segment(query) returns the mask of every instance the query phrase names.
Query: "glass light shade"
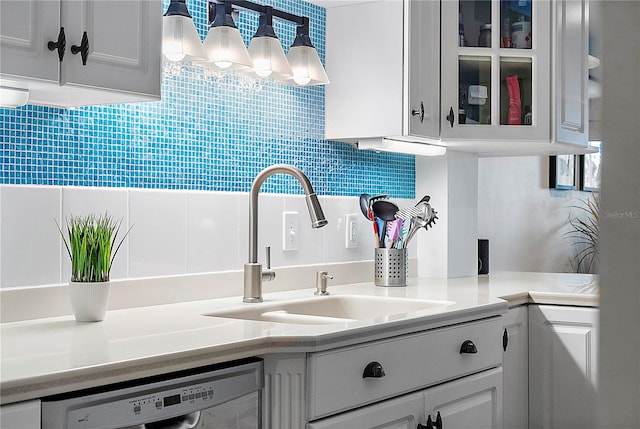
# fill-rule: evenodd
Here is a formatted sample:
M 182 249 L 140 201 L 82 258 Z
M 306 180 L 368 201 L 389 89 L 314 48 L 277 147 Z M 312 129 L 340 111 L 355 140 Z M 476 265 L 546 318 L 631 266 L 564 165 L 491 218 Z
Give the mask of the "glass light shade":
M 254 37 L 250 43 L 248 51 L 253 64 L 253 72 L 260 77 L 272 77 L 278 79 L 286 79 L 292 77 L 292 71 L 285 55 L 281 44 L 278 38 L 270 37 Z
M 226 26 L 219 26 L 211 28 L 205 40 L 204 45 L 206 60 L 199 64 L 208 65 L 212 65 L 223 70 L 238 70 L 247 69 L 252 67 L 252 62 L 246 47 L 237 28 Z
M 179 15 L 163 16 L 163 41 L 162 50 L 165 57 L 170 61 L 197 60 L 204 59 L 205 56 L 203 47 L 193 21 L 191 18 Z
M 0 107 L 9 107 L 13 108 L 23 106 L 28 102 L 29 96 L 29 90 L 27 89 L 8 87 L 4 86 L 0 86 Z
M 297 85 L 304 86 L 329 84 L 329 80 L 315 48 L 308 46 L 292 46 L 289 51 L 287 57 L 293 73 L 293 80 Z

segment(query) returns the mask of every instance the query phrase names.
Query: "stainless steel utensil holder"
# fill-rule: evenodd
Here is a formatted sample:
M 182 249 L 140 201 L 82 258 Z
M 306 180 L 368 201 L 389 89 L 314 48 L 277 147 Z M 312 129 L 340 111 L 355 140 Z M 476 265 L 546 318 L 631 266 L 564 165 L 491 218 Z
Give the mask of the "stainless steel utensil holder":
M 398 287 L 406 286 L 406 282 L 408 271 L 408 258 L 406 249 L 397 249 L 375 248 L 375 255 L 374 265 L 375 275 L 375 286 Z

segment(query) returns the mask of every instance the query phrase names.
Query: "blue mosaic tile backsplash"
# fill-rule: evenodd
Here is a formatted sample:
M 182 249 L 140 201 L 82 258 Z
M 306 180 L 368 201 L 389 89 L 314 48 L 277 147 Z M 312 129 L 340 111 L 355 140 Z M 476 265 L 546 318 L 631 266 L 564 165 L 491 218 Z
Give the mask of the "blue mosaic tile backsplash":
M 263 168 L 275 163 L 289 163 L 306 171 L 319 195 L 355 196 L 362 192 L 387 193 L 396 198 L 413 198 L 415 194 L 415 160 L 413 156 L 359 151 L 346 144 L 323 139 L 324 123 L 324 87 L 289 87 L 270 81 L 251 82 L 239 76 L 215 76 L 196 66 L 170 66 L 165 64 L 162 88 L 162 101 L 156 102 L 64 109 L 35 106 L 0 110 L 0 135 L 2 140 L 0 184 L 22 184 L 234 191 L 248 191 L 255 175 Z M 312 41 L 324 62 L 325 9 L 297 0 L 275 0 L 267 3 L 276 8 L 310 18 Z M 300 185 L 288 176 L 278 175 L 265 182 L 263 189 L 268 192 L 301 193 Z M 202 39 L 207 35 L 206 0 L 191 0 L 186 2 Z M 237 24 L 245 41 L 249 41 L 257 27 L 258 14 L 243 11 Z M 274 28 L 287 51 L 295 36 L 295 24 L 274 18 Z M 164 0 L 163 10 L 168 6 L 168 0 Z

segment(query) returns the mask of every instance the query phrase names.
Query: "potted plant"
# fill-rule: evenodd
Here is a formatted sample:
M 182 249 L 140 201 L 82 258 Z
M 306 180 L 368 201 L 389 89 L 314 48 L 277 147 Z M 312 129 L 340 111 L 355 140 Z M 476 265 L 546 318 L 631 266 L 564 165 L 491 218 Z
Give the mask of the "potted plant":
M 118 251 L 129 231 L 116 243 L 122 220 L 118 222 L 106 213 L 100 216 L 92 214 L 84 216 L 70 216 L 66 221 L 67 238 L 58 224 L 59 230 L 71 260 L 70 294 L 73 311 L 77 321 L 103 321 L 109 299 L 110 287 L 109 277 L 113 261 Z
M 569 217 L 570 230 L 564 234 L 573 241 L 572 245 L 575 253 L 571 261 L 573 269 L 577 273 L 592 273 L 597 272 L 598 259 L 599 255 L 598 248 L 598 244 L 600 220 L 600 202 L 599 195 L 594 193 L 592 199 L 580 200 L 581 204 L 573 207 L 577 209 L 584 216 L 580 216 Z

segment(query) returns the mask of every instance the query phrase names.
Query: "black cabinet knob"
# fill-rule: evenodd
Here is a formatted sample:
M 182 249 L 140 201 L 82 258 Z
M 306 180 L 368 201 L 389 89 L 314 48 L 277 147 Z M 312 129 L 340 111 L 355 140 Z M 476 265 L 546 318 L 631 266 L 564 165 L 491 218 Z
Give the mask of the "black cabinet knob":
M 363 378 L 381 378 L 386 375 L 384 370 L 382 366 L 379 362 L 369 362 L 365 368 L 363 372 Z
M 455 118 L 454 114 L 453 109 L 454 108 L 450 107 L 450 111 L 446 119 L 450 124 L 451 127 L 453 128 Z
M 84 31 L 80 46 L 76 45 L 71 45 L 71 52 L 75 55 L 79 53 L 81 54 L 82 62 L 85 67 L 86 65 L 89 52 L 89 43 L 87 33 L 88 32 Z
M 58 50 L 58 56 L 60 63 L 63 59 L 66 47 L 66 35 L 65 37 L 64 27 L 61 27 L 59 32 L 57 41 L 49 41 L 47 46 L 50 51 Z
M 424 105 L 422 101 L 420 104 L 420 110 L 415 110 L 414 108 L 411 112 L 412 116 L 418 116 L 420 120 L 421 123 L 423 123 L 425 114 L 424 111 Z
M 502 343 L 503 347 L 503 351 L 507 352 L 506 351 L 508 346 L 508 333 L 506 328 L 505 327 L 503 334 Z
M 470 340 L 465 340 L 462 344 L 460 348 L 460 354 L 474 354 L 478 352 L 476 345 Z
M 435 422 L 434 423 L 434 429 L 443 429 L 443 424 L 441 415 L 439 411 L 438 411 Z

